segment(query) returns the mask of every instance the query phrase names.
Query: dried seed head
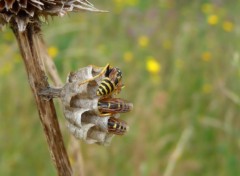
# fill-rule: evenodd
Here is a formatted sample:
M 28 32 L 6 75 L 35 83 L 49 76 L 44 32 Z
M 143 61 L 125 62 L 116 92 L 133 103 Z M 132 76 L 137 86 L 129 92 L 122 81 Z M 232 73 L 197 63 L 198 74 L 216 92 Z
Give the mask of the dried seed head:
M 29 23 L 39 22 L 40 17 L 43 17 L 45 19 L 49 16 L 62 16 L 71 11 L 79 11 L 83 10 L 88 11 L 103 12 L 103 11 L 96 9 L 91 3 L 86 0 L 0 0 L 0 28 L 1 28 L 7 23 L 11 23 L 15 24 L 15 22 L 18 26 L 19 31 L 24 31 L 28 23 Z

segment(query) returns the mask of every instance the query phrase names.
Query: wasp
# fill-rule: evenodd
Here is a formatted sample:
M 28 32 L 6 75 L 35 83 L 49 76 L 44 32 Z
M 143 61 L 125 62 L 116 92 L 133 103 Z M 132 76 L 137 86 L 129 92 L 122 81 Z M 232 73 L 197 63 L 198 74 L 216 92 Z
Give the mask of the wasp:
M 131 111 L 133 108 L 133 104 L 125 100 L 118 98 L 103 98 L 105 99 L 100 99 L 98 102 L 98 109 L 101 115 L 104 116 L 110 115 L 118 113 L 123 113 Z
M 103 96 L 105 97 L 110 95 L 114 93 L 118 94 L 124 86 L 122 83 L 122 73 L 120 69 L 116 67 L 111 67 L 109 64 L 108 67 L 106 69 L 105 76 L 103 80 L 101 82 L 97 90 L 97 95 L 99 96 Z
M 108 132 L 114 134 L 119 135 L 123 135 L 128 131 L 129 127 L 126 122 L 120 119 L 114 118 L 115 117 L 110 117 L 108 120 Z

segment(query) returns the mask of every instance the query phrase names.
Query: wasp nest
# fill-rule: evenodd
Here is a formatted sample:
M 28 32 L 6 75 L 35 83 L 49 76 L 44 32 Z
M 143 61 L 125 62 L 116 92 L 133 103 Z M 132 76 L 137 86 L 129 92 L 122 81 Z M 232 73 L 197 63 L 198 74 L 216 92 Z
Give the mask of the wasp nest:
M 50 88 L 43 90 L 41 94 L 44 95 L 48 94 L 56 97 L 60 97 L 63 105 L 64 110 L 64 114 L 68 122 L 67 126 L 69 130 L 76 138 L 84 140 L 87 143 L 96 143 L 104 145 L 108 145 L 111 141 L 114 134 L 123 135 L 128 129 L 127 123 L 119 119 L 119 112 L 128 112 L 133 108 L 132 104 L 126 101 L 119 98 L 115 98 L 111 95 L 107 98 L 102 98 L 102 96 L 97 95 L 98 90 L 106 76 L 106 72 L 108 71 L 109 65 L 103 68 L 90 65 L 75 72 L 71 72 L 67 78 L 67 82 L 64 87 L 60 89 L 56 89 Z M 110 110 L 108 114 L 105 110 Z
M 9 23 L 16 23 L 18 26 L 19 31 L 24 31 L 28 23 L 33 23 L 39 20 L 39 17 L 43 17 L 45 18 L 48 16 L 62 16 L 66 14 L 67 12 L 72 11 L 78 11 L 82 10 L 89 11 L 95 11 L 100 12 L 100 10 L 96 9 L 91 3 L 86 0 L 0 0 L 0 29 L 4 24 Z

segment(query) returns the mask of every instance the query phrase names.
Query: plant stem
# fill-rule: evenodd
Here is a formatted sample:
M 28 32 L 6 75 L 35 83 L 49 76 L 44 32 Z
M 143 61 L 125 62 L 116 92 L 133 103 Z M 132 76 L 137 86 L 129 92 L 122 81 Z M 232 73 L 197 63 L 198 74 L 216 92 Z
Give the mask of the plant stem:
M 29 83 L 35 99 L 38 110 L 41 123 L 43 127 L 53 162 L 54 163 L 59 176 L 68 176 L 72 175 L 72 170 L 65 147 L 63 141 L 61 132 L 59 126 L 55 109 L 54 105 L 52 100 L 47 101 L 38 94 L 41 89 L 48 87 L 48 83 L 47 78 L 45 74 L 43 62 L 42 50 L 40 42 L 42 41 L 40 34 L 40 28 L 37 24 L 29 23 L 29 24 L 24 32 L 19 32 L 17 28 L 16 24 L 12 24 L 11 27 L 15 35 L 18 42 L 21 53 L 24 61 Z
M 69 157 L 71 158 L 71 164 L 74 176 L 84 176 L 85 174 L 83 157 L 81 151 L 81 149 L 79 141 L 74 138 L 75 137 L 71 135 L 70 138 L 67 148 Z M 45 46 L 44 41 L 41 41 L 43 51 L 41 52 L 45 55 L 44 60 L 46 71 L 48 74 L 54 86 L 58 87 L 62 87 L 64 85 L 63 84 L 57 70 L 52 58 L 50 58 L 47 52 L 47 50 Z M 50 97 L 60 97 L 61 91 L 63 89 L 59 88 L 52 88 L 50 87 L 46 89 L 41 91 L 41 93 L 45 94 L 45 96 Z M 58 99 L 59 100 L 58 102 L 62 105 L 60 102 L 60 99 Z

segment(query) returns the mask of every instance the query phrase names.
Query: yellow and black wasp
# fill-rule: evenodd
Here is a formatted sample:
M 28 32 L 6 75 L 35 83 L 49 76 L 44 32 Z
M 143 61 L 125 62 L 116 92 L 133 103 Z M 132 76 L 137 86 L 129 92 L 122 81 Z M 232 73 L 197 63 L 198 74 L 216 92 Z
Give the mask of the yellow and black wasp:
M 100 113 L 101 116 L 105 116 L 114 114 L 119 113 L 123 113 L 131 111 L 133 108 L 133 104 L 125 100 L 118 98 L 103 98 L 105 99 L 100 99 L 98 102 L 98 109 Z
M 104 97 L 109 96 L 115 93 L 116 94 L 120 93 L 121 89 L 125 86 L 122 83 L 122 73 L 120 69 L 116 67 L 111 67 L 109 64 L 108 67 L 106 69 L 105 76 L 103 80 L 101 82 L 97 90 L 97 95 L 100 96 Z
M 114 118 L 115 117 L 110 117 L 108 120 L 108 132 L 114 134 L 119 135 L 123 135 L 128 131 L 129 127 L 126 122 L 120 119 Z

